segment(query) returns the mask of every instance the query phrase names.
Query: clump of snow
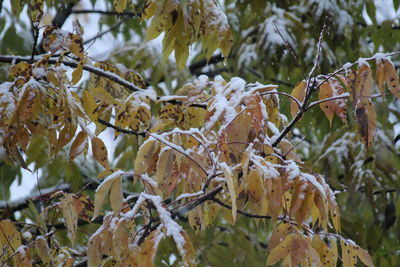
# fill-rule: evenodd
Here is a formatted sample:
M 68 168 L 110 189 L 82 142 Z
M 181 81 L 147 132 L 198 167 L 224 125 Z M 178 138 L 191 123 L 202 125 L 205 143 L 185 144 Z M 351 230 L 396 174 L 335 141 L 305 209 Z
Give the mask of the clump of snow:
M 10 90 L 12 88 L 13 84 L 10 82 L 5 82 L 1 84 L 0 85 L 0 114 L 1 114 L 5 117 L 9 117 L 13 115 L 16 109 L 15 100 L 14 96 Z
M 364 65 L 368 66 L 369 68 L 369 65 L 365 58 L 359 58 L 357 62 L 359 67 L 363 66 Z
M 345 63 L 343 66 L 343 68 L 347 73 L 348 71 L 352 66 L 353 64 L 349 62 Z

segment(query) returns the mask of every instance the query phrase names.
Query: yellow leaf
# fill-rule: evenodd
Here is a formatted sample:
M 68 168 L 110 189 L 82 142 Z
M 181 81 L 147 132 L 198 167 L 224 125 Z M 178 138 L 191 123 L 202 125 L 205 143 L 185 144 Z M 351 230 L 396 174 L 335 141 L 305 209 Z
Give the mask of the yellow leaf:
M 170 190 L 169 186 L 171 185 L 173 172 L 174 162 L 174 152 L 171 148 L 165 147 L 160 151 L 159 158 L 157 162 L 156 179 L 158 186 L 164 195 L 165 196 L 169 195 L 169 193 L 173 190 Z
M 75 234 L 76 234 L 78 223 L 78 214 L 75 207 L 74 203 L 74 199 L 72 194 L 65 194 L 63 198 L 61 198 L 61 208 L 63 215 L 64 220 L 65 218 L 65 225 L 68 231 L 68 237 L 71 241 L 72 244 L 74 244 L 76 236 Z
M 332 97 L 333 95 L 331 84 L 328 80 L 327 82 L 325 82 L 320 86 L 318 94 L 319 100 L 320 100 Z M 330 125 L 332 124 L 332 121 L 334 113 L 334 108 L 332 104 L 335 101 L 328 101 L 319 104 L 321 109 L 325 114 L 329 121 Z
M 344 267 L 352 267 L 356 266 L 356 256 L 354 247 L 350 244 L 342 239 L 340 239 L 341 246 L 342 252 L 342 262 Z
M 251 169 L 247 175 L 245 177 L 245 182 L 247 185 L 247 191 L 251 198 L 254 203 L 255 204 L 259 203 L 264 196 L 264 188 L 262 178 L 262 176 L 258 170 L 259 169 Z
M 73 160 L 82 153 L 82 152 L 87 151 L 88 146 L 87 133 L 83 131 L 80 131 L 74 140 L 71 146 L 69 156 L 71 161 L 72 160 Z
M 32 258 L 30 254 L 30 250 L 29 247 L 22 245 L 24 246 L 19 247 L 18 252 L 14 257 L 15 266 L 18 267 L 31 267 L 32 265 Z
M 385 67 L 384 60 L 382 59 L 376 59 L 376 80 L 379 90 L 382 95 L 384 95 L 385 87 L 384 85 L 387 79 L 387 73 Z
M 67 123 L 62 130 L 59 135 L 57 142 L 56 149 L 56 153 L 59 151 L 66 145 L 71 141 L 75 134 L 76 128 L 77 128 L 76 125 L 77 124 Z
M 27 80 L 28 78 L 32 76 L 32 65 L 26 62 L 20 62 L 15 65 L 11 66 L 9 71 L 11 76 L 14 78 L 22 77 Z
M 270 265 L 276 264 L 279 260 L 282 260 L 286 258 L 289 254 L 292 243 L 296 236 L 296 234 L 292 233 L 287 236 L 282 242 L 271 250 L 268 257 L 267 262 L 267 266 Z
M 220 165 L 223 171 L 224 175 L 224 177 L 226 180 L 231 201 L 232 207 L 232 211 L 231 209 L 232 214 L 233 222 L 235 222 L 237 213 L 236 197 L 235 182 L 232 180 L 234 179 L 232 171 L 227 165 L 226 163 L 221 163 Z
M 97 122 L 98 118 L 98 114 L 96 111 L 96 107 L 97 107 L 95 98 L 94 97 L 88 90 L 84 90 L 82 93 L 82 104 L 87 116 L 93 121 L 91 122 Z
M 304 101 L 306 92 L 307 83 L 306 81 L 302 81 L 297 84 L 296 85 L 292 91 L 291 95 L 295 98 L 301 103 Z M 299 110 L 299 108 L 296 102 L 292 101 L 291 104 L 291 113 L 293 119 L 295 117 Z
M 371 146 L 373 139 L 376 126 L 376 112 L 374 107 L 370 99 L 372 84 L 372 77 L 370 67 L 366 64 L 362 64 L 359 68 L 357 72 L 355 88 L 354 97 L 355 95 L 355 100 L 356 116 L 358 125 L 358 129 L 360 134 L 363 139 L 364 143 L 367 148 Z
M 328 246 L 318 235 L 315 235 L 311 243 L 314 248 L 315 248 L 319 255 L 319 257 L 323 266 L 332 267 L 336 267 L 337 265 L 337 256 Z M 336 240 L 330 241 L 336 243 Z
M 72 74 L 72 78 L 71 83 L 74 84 L 78 83 L 80 80 L 82 76 L 83 70 L 83 62 L 81 61 L 73 72 Z
M 101 139 L 97 137 L 93 137 L 91 140 L 92 148 L 92 152 L 94 157 L 104 168 L 108 169 L 109 167 L 108 157 L 108 153 L 104 143 Z
M 118 215 L 120 212 L 122 208 L 123 197 L 122 188 L 122 180 L 120 177 L 113 182 L 111 187 L 109 196 L 111 207 L 114 212 L 114 215 Z
M 100 184 L 96 190 L 95 197 L 93 219 L 97 217 L 100 213 L 103 204 L 107 196 L 110 194 L 110 201 L 115 215 L 119 214 L 122 206 L 122 200 L 123 200 L 121 184 L 121 177 L 123 174 L 123 172 L 119 170 L 105 178 L 101 184 Z
M 367 251 L 357 246 L 355 249 L 355 251 L 358 257 L 363 263 L 364 264 L 368 267 L 374 267 L 374 264 L 371 257 L 370 256 Z
M 286 223 L 280 223 L 273 232 L 268 242 L 268 251 L 270 251 L 278 245 L 289 235 L 292 230 L 290 224 Z
M 153 159 L 153 155 L 158 151 L 159 147 L 159 143 L 155 140 L 151 138 L 151 139 L 146 140 L 140 147 L 135 160 L 134 165 L 134 174 L 136 175 L 140 175 L 147 172 L 148 173 L 152 168 L 152 167 L 156 168 L 157 159 Z
M 41 237 L 37 237 L 35 247 L 37 251 L 39 256 L 43 263 L 47 266 L 49 266 L 51 261 L 51 255 L 49 247 L 46 239 L 40 236 Z
M 29 7 L 30 15 L 31 19 L 34 24 L 38 25 L 42 17 L 43 13 L 43 0 L 31 0 L 29 3 Z
M 127 4 L 127 0 L 114 0 L 114 8 L 117 13 L 122 13 L 125 9 Z
M 1 221 L 0 222 L 0 248 L 3 254 L 4 250 L 6 253 L 6 255 L 10 255 L 22 245 L 21 241 L 21 237 L 14 224 L 11 220 L 3 220 Z M 1 257 L 0 262 L 2 262 L 2 260 L 6 258 Z
M 366 147 L 369 148 L 372 144 L 373 139 L 376 127 L 376 112 L 373 104 L 371 100 L 370 99 L 366 99 L 358 103 L 360 104 L 356 106 L 356 116 L 358 125 L 358 129 Z
M 392 93 L 397 99 L 400 99 L 400 85 L 399 80 L 396 69 L 395 68 L 392 62 L 385 58 L 384 63 L 386 74 L 386 79 L 389 89 Z
M 69 45 L 69 47 L 68 47 L 70 51 L 71 52 L 75 55 L 80 58 L 83 58 L 84 54 L 83 43 L 82 38 L 81 36 L 77 34 L 69 33 L 68 38 L 69 36 L 69 41 L 67 42 Z

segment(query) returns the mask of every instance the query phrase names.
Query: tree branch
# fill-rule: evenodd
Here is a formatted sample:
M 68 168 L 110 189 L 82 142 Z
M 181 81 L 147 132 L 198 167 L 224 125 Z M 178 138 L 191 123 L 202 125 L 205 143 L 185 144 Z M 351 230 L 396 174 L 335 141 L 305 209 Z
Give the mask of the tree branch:
M 246 217 L 252 218 L 263 219 L 271 219 L 272 217 L 268 215 L 258 215 L 245 212 L 241 210 L 237 210 L 237 214 L 238 213 Z M 231 210 L 233 208 L 230 205 L 226 204 L 223 202 L 213 197 L 214 198 L 210 199 L 219 205 L 227 209 Z
M 98 122 L 117 131 L 123 133 L 131 135 L 136 135 L 145 137 L 146 136 L 146 132 L 137 132 L 129 130 L 123 129 L 112 124 L 99 118 L 98 117 Z
M 134 16 L 139 18 L 141 14 L 140 13 L 132 12 L 125 12 L 119 13 L 115 11 L 94 10 L 85 9 L 81 9 L 79 10 L 72 10 L 71 13 L 76 14 L 95 14 L 108 15 L 125 16 L 129 16 L 134 17 Z
M 140 88 L 134 84 L 122 78 L 116 74 L 88 64 L 84 64 L 83 69 L 90 72 L 108 79 L 113 81 L 125 87 L 131 91 L 135 92 L 139 91 L 143 91 L 145 89 Z M 0 62 L 7 63 L 11 63 L 26 62 L 33 63 L 41 59 L 36 57 L 35 57 L 34 61 L 27 57 L 20 56 L 16 56 L 0 55 Z M 71 60 L 63 60 L 62 63 L 63 64 L 70 67 L 75 68 L 78 66 L 78 62 Z M 46 63 L 53 64 L 59 63 L 57 58 L 50 58 Z
M 307 104 L 312 94 L 316 89 L 315 85 L 314 87 L 315 78 L 312 86 L 311 83 L 312 77 L 314 74 L 318 65 L 319 58 L 320 54 L 323 35 L 325 28 L 326 25 L 325 22 L 321 31 L 318 43 L 317 52 L 314 64 L 310 72 L 308 77 L 305 97 L 303 102 L 298 112 L 295 117 L 285 128 L 281 133 L 279 136 L 271 146 L 276 147 L 280 142 L 288 133 L 301 118 L 306 110 Z

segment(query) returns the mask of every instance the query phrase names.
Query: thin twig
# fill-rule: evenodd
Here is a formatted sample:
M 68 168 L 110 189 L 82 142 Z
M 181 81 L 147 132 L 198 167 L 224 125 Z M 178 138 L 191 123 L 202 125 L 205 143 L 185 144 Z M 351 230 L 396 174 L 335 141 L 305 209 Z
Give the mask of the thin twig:
M 274 26 L 275 26 L 276 30 L 280 36 L 282 40 L 283 40 L 285 45 L 294 58 L 295 60 L 296 67 L 300 69 L 302 73 L 304 79 L 306 78 L 305 74 L 303 70 L 299 64 L 299 61 L 294 51 L 290 45 L 287 41 L 283 36 L 276 24 L 274 20 L 273 22 Z
M 321 49 L 321 45 L 323 36 L 323 33 L 325 28 L 325 24 L 324 24 L 320 34 L 318 45 L 317 52 L 314 64 L 309 74 L 307 82 L 306 93 L 304 100 L 298 112 L 295 117 L 285 128 L 281 133 L 279 136 L 271 146 L 276 147 L 281 141 L 301 118 L 306 110 L 304 109 L 307 107 L 307 103 L 315 89 L 311 84 L 311 79 L 315 72 L 318 65 L 319 58 Z
M 260 215 L 248 213 L 241 210 L 237 210 L 237 214 L 238 213 L 245 216 L 246 217 L 252 218 L 265 219 L 271 219 L 272 217 L 268 215 Z M 230 205 L 226 204 L 223 202 L 215 198 L 210 199 L 219 205 L 227 209 L 231 210 L 233 208 Z
M 123 133 L 131 135 L 143 136 L 144 138 L 146 135 L 146 131 L 142 132 L 136 132 L 131 130 L 123 129 L 112 124 L 108 122 L 103 120 L 100 118 L 98 118 L 98 122 L 117 131 Z
M 343 94 L 327 98 L 312 102 L 305 108 L 305 112 L 306 111 L 317 105 L 322 103 L 339 99 L 345 99 L 350 97 L 350 94 L 348 93 L 343 93 Z

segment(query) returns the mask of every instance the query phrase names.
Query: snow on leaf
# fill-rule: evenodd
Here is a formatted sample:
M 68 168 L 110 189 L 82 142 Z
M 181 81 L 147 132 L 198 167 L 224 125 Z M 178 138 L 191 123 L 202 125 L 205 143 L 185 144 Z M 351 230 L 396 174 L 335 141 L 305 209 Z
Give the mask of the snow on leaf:
M 147 199 L 152 201 L 156 208 L 162 224 L 166 229 L 166 235 L 172 237 L 176 244 L 179 252 L 182 257 L 185 266 L 195 266 L 194 257 L 194 251 L 189 239 L 187 235 L 179 224 L 176 223 L 171 217 L 171 215 L 167 209 L 162 206 L 163 205 L 160 196 L 155 196 L 144 194 L 142 194 L 143 198 Z
M 24 245 L 19 246 L 16 251 L 19 252 L 13 257 L 15 257 L 14 260 L 15 266 L 22 267 L 31 267 L 32 265 L 32 256 L 31 256 L 29 247 Z

